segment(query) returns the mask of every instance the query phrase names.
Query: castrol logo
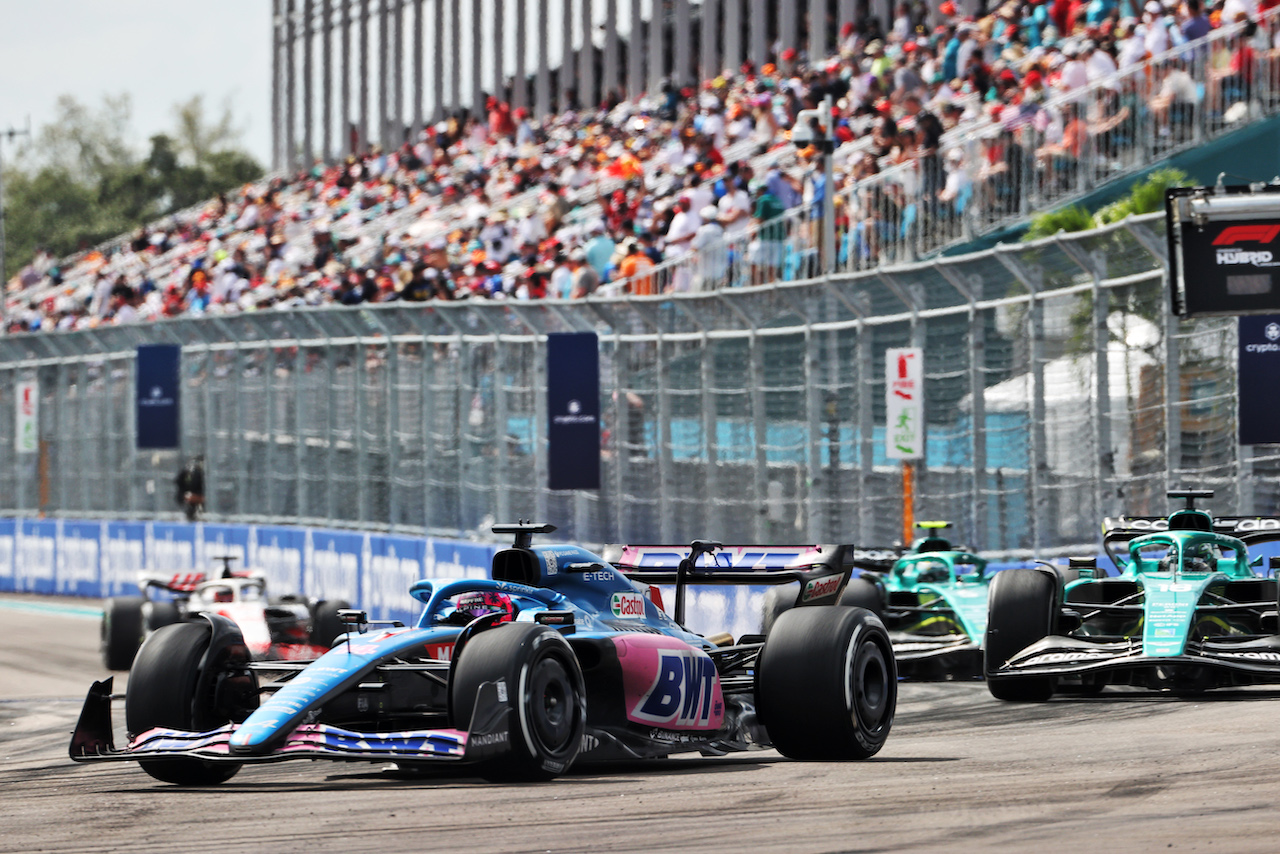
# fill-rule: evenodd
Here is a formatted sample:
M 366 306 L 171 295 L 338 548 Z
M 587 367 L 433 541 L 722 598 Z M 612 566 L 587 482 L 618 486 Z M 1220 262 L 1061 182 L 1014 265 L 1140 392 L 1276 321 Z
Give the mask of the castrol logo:
M 812 600 L 829 596 L 834 594 L 838 588 L 841 578 L 840 576 L 832 576 L 827 578 L 818 580 L 812 580 L 807 583 L 803 594 L 802 601 L 807 602 Z
M 645 613 L 644 604 L 644 598 L 639 592 L 617 592 L 612 594 L 611 601 L 611 611 L 615 617 L 627 619 L 638 619 L 643 617 Z

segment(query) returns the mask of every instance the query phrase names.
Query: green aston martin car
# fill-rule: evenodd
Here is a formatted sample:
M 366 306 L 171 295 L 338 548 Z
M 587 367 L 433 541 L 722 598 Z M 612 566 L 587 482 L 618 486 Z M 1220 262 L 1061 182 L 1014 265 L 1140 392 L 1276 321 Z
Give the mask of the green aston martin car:
M 969 679 L 982 677 L 981 641 L 986 627 L 990 581 L 987 560 L 951 543 L 944 535 L 948 522 L 921 522 L 916 525 L 923 532 L 906 553 L 888 549 L 854 551 L 854 564 L 862 573 L 848 582 L 839 603 L 867 608 L 880 616 L 889 631 L 900 676 L 917 680 Z M 778 589 L 766 595 L 763 626 L 766 633 L 773 619 L 792 604 L 786 591 Z
M 1108 575 L 1092 560 L 1074 560 L 1069 568 L 1042 567 L 1001 571 L 992 579 L 985 637 L 985 671 L 990 692 L 1000 700 L 1045 701 L 1063 687 L 1092 692 L 1117 684 L 1194 694 L 1208 689 L 1280 682 L 1280 638 L 1276 573 L 1280 560 L 1249 556 L 1249 546 L 1280 539 L 1280 517 L 1214 517 L 1194 504 L 1213 495 L 1206 491 L 1173 491 L 1167 495 L 1186 504 L 1168 517 L 1121 517 L 1104 523 L 1104 548 L 1120 570 L 1119 576 Z

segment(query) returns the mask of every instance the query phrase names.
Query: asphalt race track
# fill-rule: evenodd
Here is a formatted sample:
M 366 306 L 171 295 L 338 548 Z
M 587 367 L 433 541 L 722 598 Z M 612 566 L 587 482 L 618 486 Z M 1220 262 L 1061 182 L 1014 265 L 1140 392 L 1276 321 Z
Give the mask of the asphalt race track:
M 89 682 L 101 677 L 93 603 L 0 596 L 0 829 L 0 852 L 444 851 L 449 852 L 870 851 L 1275 851 L 1280 849 L 1280 690 L 1252 690 L 1185 699 L 1128 690 L 1025 707 L 998 703 L 977 683 L 903 685 L 893 733 L 881 755 L 865 763 L 797 763 L 771 752 L 582 769 L 549 784 L 500 786 L 456 773 L 397 778 L 371 765 L 302 762 L 250 767 L 217 789 L 184 789 L 156 782 L 131 763 L 80 765 L 67 759 L 68 735 Z

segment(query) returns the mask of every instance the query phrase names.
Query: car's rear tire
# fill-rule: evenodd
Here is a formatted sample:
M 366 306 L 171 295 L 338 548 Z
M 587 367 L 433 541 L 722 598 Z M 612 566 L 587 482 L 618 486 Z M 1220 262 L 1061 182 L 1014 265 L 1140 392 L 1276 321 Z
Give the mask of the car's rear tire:
M 313 645 L 331 648 L 336 638 L 347 633 L 349 629 L 339 618 L 338 612 L 351 608 L 350 604 L 343 600 L 326 600 L 317 604 L 312 618 L 311 641 Z
M 835 606 L 792 609 L 779 617 L 760 654 L 756 670 L 756 699 L 758 713 L 774 746 L 785 756 L 798 759 L 866 759 L 879 751 L 887 739 L 895 714 L 897 694 L 897 671 L 888 635 L 881 621 L 867 609 Z
M 108 670 L 119 671 L 129 670 L 141 645 L 144 633 L 143 612 L 145 601 L 141 596 L 109 597 L 104 606 L 101 628 L 100 645 L 103 663 Z
M 201 663 L 210 644 L 211 626 L 203 621 L 173 623 L 153 633 L 139 651 L 128 684 L 125 703 L 127 729 L 134 736 L 156 727 L 203 732 L 229 722 L 217 713 L 212 688 L 201 691 Z M 240 768 L 239 764 L 188 759 L 139 761 L 142 769 L 157 780 L 182 785 L 215 785 L 230 779 Z
M 1047 676 L 991 678 L 992 674 L 1017 653 L 1039 640 L 1053 633 L 1059 600 L 1059 578 L 1047 572 L 1033 569 L 1012 569 L 997 573 L 991 581 L 988 605 L 988 618 L 984 647 L 984 664 L 989 692 L 998 699 L 1019 702 L 1046 702 L 1054 692 L 1054 678 Z
M 451 687 L 455 726 L 467 732 L 470 728 L 476 698 L 483 682 L 504 682 L 510 710 L 510 737 L 507 754 L 479 765 L 480 774 L 494 780 L 548 780 L 566 772 L 579 754 L 586 721 L 586 687 L 576 655 L 562 635 L 552 628 L 535 624 L 513 623 L 494 627 L 471 637 L 464 645 L 456 664 Z
M 876 584 L 865 578 L 851 578 L 840 597 L 839 605 L 864 608 L 871 611 L 883 620 L 884 603 L 879 588 Z

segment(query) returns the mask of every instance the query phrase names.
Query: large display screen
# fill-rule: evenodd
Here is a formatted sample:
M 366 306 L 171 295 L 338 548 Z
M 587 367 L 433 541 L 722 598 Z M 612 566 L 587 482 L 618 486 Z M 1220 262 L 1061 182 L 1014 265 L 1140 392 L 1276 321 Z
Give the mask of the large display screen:
M 1218 190 L 1211 188 L 1177 188 L 1166 195 L 1170 269 L 1172 274 L 1172 309 L 1177 315 L 1241 315 L 1280 312 L 1280 193 L 1231 187 Z

